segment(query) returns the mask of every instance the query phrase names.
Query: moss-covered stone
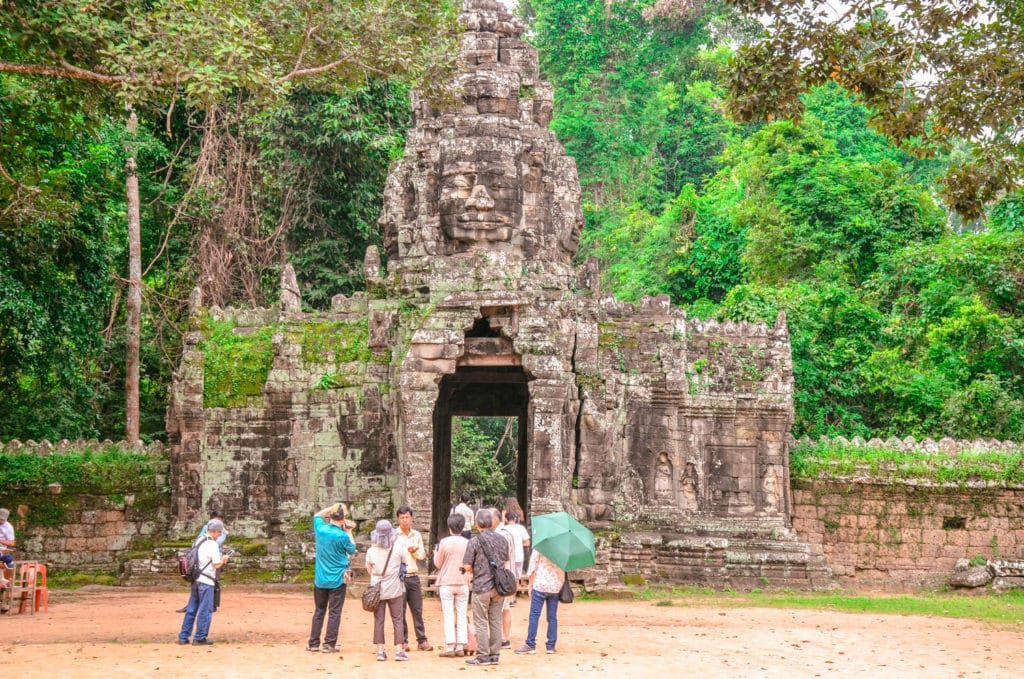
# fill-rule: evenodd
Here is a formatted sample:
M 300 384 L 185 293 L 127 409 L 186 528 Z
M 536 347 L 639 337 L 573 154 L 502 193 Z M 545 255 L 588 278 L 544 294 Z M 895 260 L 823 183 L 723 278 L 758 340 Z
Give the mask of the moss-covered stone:
M 249 405 L 259 401 L 273 361 L 273 337 L 277 329 L 276 325 L 265 326 L 254 329 L 237 328 L 232 320 L 219 321 L 207 317 L 201 325 L 204 338 L 198 348 L 204 353 L 203 386 L 203 405 L 208 408 L 219 407 L 239 407 Z

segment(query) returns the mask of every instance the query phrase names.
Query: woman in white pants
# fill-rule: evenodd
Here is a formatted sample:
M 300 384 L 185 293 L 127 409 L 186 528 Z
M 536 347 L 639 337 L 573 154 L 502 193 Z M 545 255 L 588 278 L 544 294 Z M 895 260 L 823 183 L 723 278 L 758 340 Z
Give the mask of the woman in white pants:
M 447 521 L 450 535 L 442 540 L 434 547 L 434 563 L 437 568 L 437 581 L 442 609 L 445 640 L 445 650 L 439 653 L 441 657 L 461 657 L 465 655 L 468 624 L 467 609 L 469 594 L 468 575 L 463 572 L 462 565 L 468 541 L 462 534 L 465 524 L 465 518 L 459 514 L 452 514 Z

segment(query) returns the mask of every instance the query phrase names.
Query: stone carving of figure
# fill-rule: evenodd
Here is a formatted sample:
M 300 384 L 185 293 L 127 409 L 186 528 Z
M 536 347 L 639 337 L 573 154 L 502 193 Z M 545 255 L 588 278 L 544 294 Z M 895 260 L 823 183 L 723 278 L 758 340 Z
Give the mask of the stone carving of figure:
M 673 483 L 673 471 L 672 464 L 666 452 L 659 452 L 655 478 L 654 493 L 656 498 L 661 504 L 672 503 L 674 500 Z
M 185 488 L 186 503 L 189 510 L 194 511 L 201 509 L 202 488 L 199 471 L 193 469 L 188 472 Z
M 781 495 L 781 487 L 778 476 L 777 469 L 775 466 L 769 466 L 765 471 L 764 478 L 762 484 L 762 493 L 765 510 L 770 514 L 777 514 L 779 511 Z
M 298 494 L 298 476 L 297 465 L 294 459 L 289 458 L 284 463 L 282 471 L 282 489 L 281 487 L 282 496 L 290 498 L 295 498 Z
M 251 485 L 249 492 L 249 498 L 250 510 L 259 511 L 270 509 L 272 502 L 270 487 L 265 473 L 259 472 L 255 477 Z
M 520 39 L 525 25 L 497 6 L 464 5 L 463 20 L 470 29 L 462 40 L 462 69 L 456 80 L 461 100 L 454 106 L 436 108 L 423 104 L 415 95 L 416 127 L 409 134 L 406 152 L 389 174 L 380 221 L 390 270 L 399 270 L 407 258 L 415 267 L 417 258 L 482 253 L 500 255 L 518 273 L 520 261 L 540 261 L 569 265 L 578 248 L 583 221 L 576 164 L 548 129 L 553 92 L 550 84 L 539 79 L 536 51 Z
M 441 170 L 438 207 L 442 231 L 455 251 L 466 251 L 477 243 L 507 242 L 511 240 L 514 226 L 518 223 L 519 176 L 514 144 L 498 143 L 483 137 L 469 137 L 450 140 L 441 144 Z
M 693 462 L 687 461 L 681 481 L 681 488 L 684 510 L 696 510 L 698 507 L 698 492 L 696 467 Z

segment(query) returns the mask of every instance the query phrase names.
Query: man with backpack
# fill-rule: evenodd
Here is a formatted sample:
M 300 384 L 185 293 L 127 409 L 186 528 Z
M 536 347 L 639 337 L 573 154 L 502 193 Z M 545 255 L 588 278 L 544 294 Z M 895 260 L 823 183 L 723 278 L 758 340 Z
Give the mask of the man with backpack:
M 215 613 L 220 604 L 220 592 L 221 588 L 219 579 L 220 573 L 218 572 L 216 580 L 213 610 Z M 228 532 L 225 528 L 216 540 L 218 546 L 222 548 L 228 536 Z M 207 534 L 208 527 L 208 523 L 203 525 L 200 531 L 194 544 L 201 538 Z M 210 519 L 219 519 L 223 521 L 223 517 L 219 511 L 213 510 L 210 515 Z M 187 606 L 176 610 L 177 613 L 183 613 L 187 611 Z
M 228 561 L 228 557 L 222 554 L 216 539 L 224 532 L 224 523 L 219 519 L 211 519 L 207 525 L 206 535 L 198 537 L 193 544 L 194 555 L 190 549 L 189 562 L 194 560 L 196 576 L 191 588 L 191 592 L 178 638 L 178 644 L 188 644 L 191 635 L 193 645 L 212 645 L 213 641 L 207 639 L 212 618 L 217 571 Z M 187 577 L 192 577 L 192 570 L 190 566 Z

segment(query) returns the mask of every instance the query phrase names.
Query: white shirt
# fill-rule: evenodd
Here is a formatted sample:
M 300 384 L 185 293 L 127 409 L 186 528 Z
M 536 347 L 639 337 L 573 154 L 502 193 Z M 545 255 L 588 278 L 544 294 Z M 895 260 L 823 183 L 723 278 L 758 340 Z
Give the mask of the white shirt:
M 220 548 L 216 541 L 211 537 L 204 536 L 198 550 L 198 556 L 199 564 L 202 570 L 197 582 L 202 584 L 215 585 L 216 571 L 216 567 L 212 564 L 219 563 L 222 557 Z
M 0 524 L 0 539 L 5 540 L 15 540 L 15 535 L 13 527 L 9 520 L 5 520 L 3 524 Z
M 474 511 L 464 503 L 459 503 L 452 511 L 453 514 L 460 514 L 467 520 L 463 530 L 471 530 L 474 523 Z
M 514 556 L 513 561 L 520 565 L 524 560 L 524 542 L 529 539 L 529 533 L 525 527 L 518 523 L 504 524 L 498 528 L 512 537 L 513 542 Z

